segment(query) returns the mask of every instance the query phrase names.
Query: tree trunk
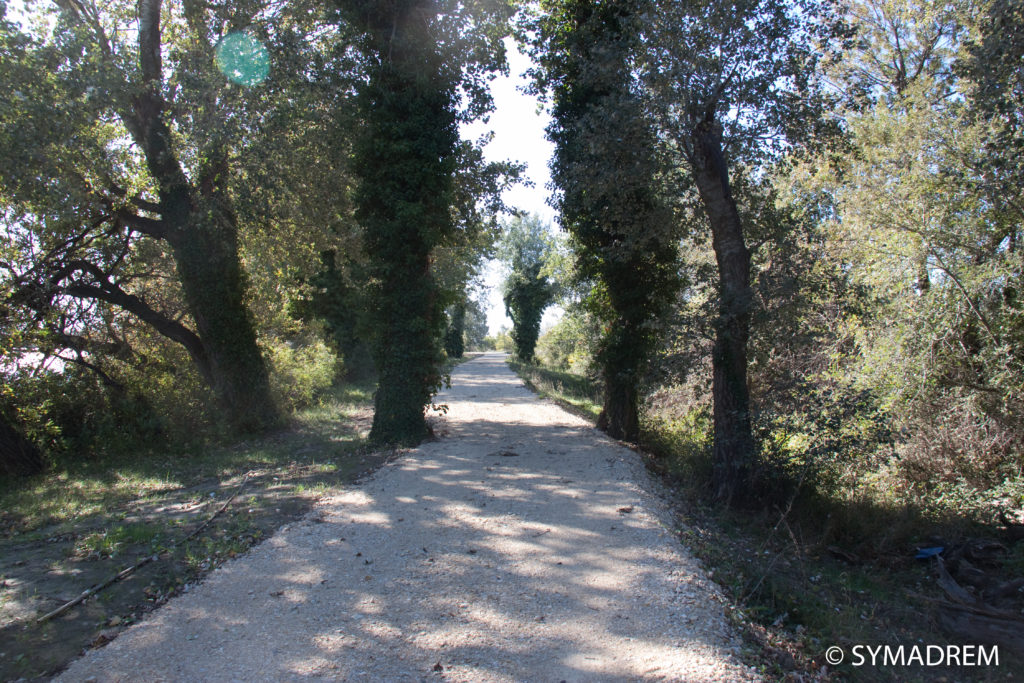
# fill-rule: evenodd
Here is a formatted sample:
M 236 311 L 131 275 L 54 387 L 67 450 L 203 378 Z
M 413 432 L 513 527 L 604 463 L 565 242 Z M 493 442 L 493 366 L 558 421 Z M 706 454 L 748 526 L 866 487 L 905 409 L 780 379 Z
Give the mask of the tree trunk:
M 466 304 L 461 301 L 453 306 L 451 321 L 446 333 L 445 344 L 445 348 L 446 352 L 450 358 L 460 359 L 464 356 L 465 347 L 463 335 L 465 326 Z
M 606 372 L 604 377 L 605 383 L 605 400 L 597 422 L 597 428 L 605 432 L 614 439 L 635 443 L 639 438 L 638 393 L 635 380 L 628 377 Z
M 268 372 L 257 343 L 255 330 L 244 301 L 245 279 L 238 256 L 237 231 L 233 215 L 215 200 L 208 200 L 212 207 L 193 218 L 185 231 L 176 231 L 171 238 L 178 274 L 189 310 L 192 316 L 208 362 L 209 380 L 222 412 L 234 430 L 242 433 L 264 431 L 280 423 L 280 416 L 271 397 Z
M 365 230 L 365 243 L 375 284 L 371 304 L 375 339 L 374 358 L 379 374 L 370 439 L 378 443 L 414 445 L 430 434 L 424 411 L 440 384 L 444 319 L 438 289 L 430 270 L 431 249 L 452 234 L 452 197 L 458 132 L 455 109 L 458 73 L 448 68 L 433 28 L 434 3 L 423 0 L 402 3 L 382 2 L 365 3 L 364 9 L 350 8 L 350 20 L 364 31 L 371 67 L 358 95 L 363 129 L 357 142 L 353 166 L 359 180 L 355 198 L 356 216 Z
M 425 418 L 425 405 L 429 402 L 438 378 L 435 329 L 432 310 L 435 306 L 435 286 L 429 272 L 429 256 L 420 248 L 419 253 L 406 255 L 409 260 L 418 262 L 418 268 L 407 271 L 392 268 L 383 286 L 384 291 L 378 302 L 381 328 L 374 355 L 378 371 L 378 386 L 375 396 L 375 409 L 370 438 L 374 442 L 415 445 L 431 434 Z
M 157 183 L 165 238 L 172 247 L 178 275 L 206 357 L 206 374 L 224 415 L 235 430 L 242 432 L 261 431 L 279 424 L 280 418 L 271 398 L 267 369 L 256 341 L 256 334 L 244 302 L 245 280 L 239 260 L 237 224 L 226 197 L 225 187 L 228 171 L 227 152 L 215 143 L 203 150 L 204 161 L 194 183 L 189 180 L 174 149 L 170 128 L 164 118 L 166 103 L 161 92 L 162 76 L 160 14 L 161 0 L 139 0 L 139 64 L 143 82 L 130 110 L 122 113 L 122 119 L 145 156 L 148 169 Z
M 720 127 L 711 123 L 702 123 L 694 132 L 693 166 L 696 183 L 713 234 L 713 245 L 719 272 L 719 317 L 716 323 L 716 338 L 713 349 L 713 394 L 714 408 L 713 483 L 717 498 L 727 504 L 750 493 L 755 451 L 750 418 L 750 404 L 747 380 L 747 353 L 752 295 L 750 284 L 750 254 L 745 244 L 740 216 L 730 189 L 727 164 L 723 152 Z
M 9 477 L 25 476 L 39 473 L 43 470 L 45 464 L 41 453 L 1 411 L 0 414 L 0 476 Z

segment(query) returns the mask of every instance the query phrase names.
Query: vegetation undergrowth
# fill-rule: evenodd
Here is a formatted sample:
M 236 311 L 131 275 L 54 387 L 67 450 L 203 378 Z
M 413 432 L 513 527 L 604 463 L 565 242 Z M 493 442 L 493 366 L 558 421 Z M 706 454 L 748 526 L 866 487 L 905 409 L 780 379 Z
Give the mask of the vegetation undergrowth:
M 508 364 L 523 380 L 529 388 L 545 398 L 549 398 L 573 412 L 587 418 L 596 420 L 601 410 L 602 397 L 600 387 L 589 378 L 573 373 L 521 362 L 509 357 Z
M 945 597 L 936 582 L 934 562 L 914 559 L 917 548 L 940 545 L 951 546 L 973 539 L 1004 540 L 1006 550 L 997 569 L 1010 577 L 1024 572 L 1024 544 L 1007 541 L 1004 531 L 963 514 L 898 503 L 883 489 L 859 491 L 859 497 L 820 494 L 802 487 L 767 512 L 762 509 L 729 508 L 713 501 L 710 416 L 696 410 L 674 420 L 649 412 L 644 418 L 640 452 L 651 471 L 659 474 L 674 496 L 678 525 L 674 531 L 704 563 L 711 577 L 724 588 L 732 603 L 728 613 L 746 637 L 748 661 L 772 680 L 936 681 L 941 680 L 1008 680 L 1024 665 L 1019 653 L 1000 647 L 1000 667 L 850 667 L 852 645 L 962 645 L 967 641 L 944 630 L 940 599 Z M 532 389 L 589 419 L 597 419 L 599 388 L 585 376 L 510 360 L 509 364 Z M 826 663 L 823 653 L 833 645 L 846 649 L 847 662 L 835 669 Z
M 88 646 L 102 645 L 121 627 L 128 625 L 226 560 L 244 552 L 284 524 L 307 513 L 313 502 L 335 487 L 352 481 L 389 458 L 390 451 L 372 452 L 366 444 L 374 384 L 372 380 L 333 387 L 313 406 L 297 412 L 288 428 L 267 436 L 233 443 L 224 440 L 183 446 L 179 440 L 144 451 L 123 452 L 59 463 L 49 473 L 0 484 L 0 654 L 0 681 L 52 675 Z M 35 619 L 145 557 L 155 555 L 159 558 L 58 617 L 39 625 Z M 211 517 L 213 521 L 192 539 L 187 536 Z

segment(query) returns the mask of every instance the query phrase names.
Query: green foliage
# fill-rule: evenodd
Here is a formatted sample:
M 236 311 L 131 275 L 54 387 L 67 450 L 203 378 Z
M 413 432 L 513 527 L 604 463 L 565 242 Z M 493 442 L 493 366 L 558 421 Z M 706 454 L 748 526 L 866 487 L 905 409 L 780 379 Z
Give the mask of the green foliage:
M 269 350 L 271 387 L 279 404 L 293 410 L 304 408 L 312 405 L 334 384 L 339 363 L 335 353 L 320 339 L 300 340 L 289 343 L 278 341 Z
M 369 348 L 364 340 L 368 335 L 367 304 L 362 293 L 353 282 L 353 269 L 358 273 L 359 269 L 350 266 L 347 273 L 338 266 L 336 252 L 331 249 L 320 253 L 321 269 L 309 278 L 308 285 L 296 300 L 292 301 L 290 313 L 296 318 L 309 322 L 315 320 L 322 323 L 341 361 L 343 374 L 349 378 L 366 377 L 373 369 Z
M 846 68 L 872 80 L 869 103 L 844 110 L 849 153 L 795 165 L 786 178 L 788 196 L 808 204 L 810 215 L 820 215 L 813 255 L 817 272 L 829 271 L 836 303 L 808 302 L 821 323 L 809 326 L 820 345 L 815 386 L 835 388 L 837 377 L 843 389 L 833 398 L 871 396 L 870 406 L 856 401 L 857 410 L 838 423 L 816 425 L 819 436 L 833 434 L 836 471 L 844 471 L 842 487 L 885 498 L 885 489 L 899 490 L 904 500 L 928 509 L 958 510 L 974 517 L 980 509 L 966 500 L 992 500 L 984 493 L 1017 478 L 1024 453 L 1017 445 L 1023 440 L 1024 361 L 1017 352 L 1021 344 L 1021 313 L 1014 294 L 1019 291 L 1021 214 L 1014 208 L 1020 191 L 1009 179 L 1008 166 L 995 167 L 993 151 L 1006 132 L 1005 121 L 977 115 L 986 108 L 969 96 L 989 91 L 961 78 L 972 70 L 957 66 L 972 19 L 964 7 L 889 3 L 882 16 L 906 16 L 902 23 L 868 23 L 865 40 L 850 54 Z M 888 72 L 885 63 L 919 65 L 904 72 Z M 873 4 L 854 5 L 851 11 L 869 13 Z M 892 62 L 879 55 L 903 55 Z M 869 62 L 882 71 L 864 71 Z M 811 281 L 797 288 L 815 288 Z M 887 423 L 880 433 L 874 425 Z
M 574 307 L 569 310 L 548 330 L 537 340 L 537 359 L 544 365 L 558 370 L 569 371 L 579 375 L 586 374 L 591 369 L 595 351 L 595 341 L 600 337 L 600 330 L 591 315 L 579 307 Z
M 485 349 L 491 349 L 503 352 L 510 352 L 515 349 L 511 336 L 511 332 L 508 328 L 502 327 L 496 335 L 485 337 L 483 345 Z
M 708 404 L 693 407 L 681 415 L 673 416 L 669 413 L 652 411 L 645 414 L 642 426 L 644 447 L 657 456 L 667 475 L 680 482 L 709 482 L 712 477 L 712 463 L 713 427 L 711 411 Z

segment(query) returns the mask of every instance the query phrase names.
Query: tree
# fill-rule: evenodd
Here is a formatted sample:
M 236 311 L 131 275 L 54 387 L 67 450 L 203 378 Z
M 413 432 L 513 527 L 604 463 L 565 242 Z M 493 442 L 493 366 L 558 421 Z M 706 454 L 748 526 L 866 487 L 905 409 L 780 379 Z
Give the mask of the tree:
M 878 18 L 862 27 L 865 35 L 837 66 L 840 74 L 853 74 L 869 85 L 866 98 L 842 109 L 848 154 L 813 159 L 793 173 L 804 194 L 820 193 L 829 199 L 824 228 L 830 237 L 828 252 L 847 281 L 864 292 L 871 306 L 843 323 L 856 351 L 842 354 L 845 372 L 858 386 L 877 394 L 892 413 L 892 421 L 906 436 L 899 445 L 900 469 L 918 469 L 912 479 L 938 484 L 953 477 L 969 486 L 996 485 L 1019 466 L 1021 435 L 1021 341 L 1024 337 L 1024 318 L 1017 295 L 1021 285 L 1021 224 L 1019 162 L 1015 157 L 1012 130 L 1015 107 L 1002 98 L 1012 97 L 1015 69 L 1001 69 L 1000 54 L 1013 52 L 1013 30 L 985 33 L 998 22 L 984 17 L 979 34 L 970 4 L 888 2 L 881 12 L 873 2 L 853 3 L 851 11 Z M 1000 78 L 1010 78 L 1004 87 L 992 87 Z
M 453 305 L 450 316 L 450 322 L 445 334 L 445 351 L 448 357 L 457 359 L 463 357 L 465 346 L 464 334 L 467 305 L 461 302 Z
M 475 351 L 482 350 L 488 331 L 486 315 L 484 308 L 478 300 L 474 299 L 470 299 L 467 303 L 464 330 L 465 344 L 466 348 Z
M 615 438 L 634 441 L 639 437 L 639 384 L 655 338 L 655 320 L 678 289 L 677 246 L 679 230 L 666 203 L 661 181 L 663 169 L 657 151 L 657 136 L 642 99 L 635 69 L 645 17 L 651 6 L 643 0 L 550 0 L 540 3 L 542 13 L 527 27 L 534 33 L 535 83 L 537 90 L 551 95 L 553 121 L 547 133 L 557 148 L 551 165 L 562 227 L 570 233 L 579 279 L 592 284 L 588 303 L 605 328 L 596 355 L 604 378 L 605 402 L 597 424 Z
M 217 72 L 219 38 L 235 40 L 250 66 L 265 73 L 266 51 L 244 29 L 249 17 L 187 0 L 165 12 L 160 0 L 140 0 L 135 11 L 125 3 L 100 7 L 89 0 L 60 2 L 49 32 L 41 27 L 33 37 L 5 19 L 0 26 L 0 70 L 15 96 L 3 99 L 0 148 L 5 231 L 24 248 L 18 263 L 8 263 L 6 276 L 17 284 L 7 304 L 33 310 L 37 326 L 57 332 L 57 346 L 71 341 L 64 333 L 69 301 L 84 302 L 77 310 L 78 329 L 91 327 L 107 308 L 126 312 L 186 349 L 200 375 L 212 388 L 229 423 L 239 431 L 262 430 L 279 423 L 279 415 L 270 397 L 267 371 L 245 303 L 246 277 L 239 259 L 239 226 L 232 199 L 232 157 L 239 140 L 245 140 L 244 92 Z M 168 261 L 188 319 L 147 300 L 141 285 L 161 261 Z M 122 31 L 122 24 L 136 21 L 138 31 Z M 122 38 L 135 35 L 134 46 Z M 223 27 L 237 32 L 221 36 Z
M 353 282 L 353 270 L 360 271 L 349 263 L 349 268 L 340 268 L 337 250 L 326 250 L 320 253 L 321 268 L 310 277 L 304 295 L 296 299 L 292 306 L 292 314 L 303 320 L 316 319 L 322 321 L 336 352 L 342 359 L 346 376 L 350 378 L 364 377 L 373 370 L 369 347 L 366 342 L 368 323 L 366 309 L 368 304 L 358 287 L 359 279 Z
M 508 274 L 503 284 L 506 311 L 513 322 L 512 338 L 516 355 L 523 362 L 532 362 L 544 310 L 553 302 L 555 293 L 552 284 L 543 272 L 551 247 L 551 240 L 548 234 L 548 228 L 538 216 L 514 217 L 506 226 L 498 254 L 508 270 Z
M 710 229 L 718 273 L 718 312 L 712 356 L 714 415 L 714 485 L 718 499 L 728 502 L 749 495 L 755 473 L 756 448 L 751 428 L 751 411 L 747 372 L 747 347 L 753 294 L 750 281 L 751 254 L 745 238 L 744 221 L 736 192 L 737 169 L 764 164 L 808 138 L 817 129 L 819 103 L 814 81 L 816 62 L 813 40 L 818 21 L 827 30 L 821 8 L 812 1 L 748 0 L 727 4 L 691 0 L 658 2 L 649 27 L 644 76 L 661 129 L 674 145 L 694 187 Z
M 432 251 L 454 236 L 459 119 L 481 115 L 489 105 L 484 86 L 485 75 L 500 67 L 504 58 L 500 40 L 509 7 L 497 2 L 464 7 L 462 3 L 425 0 L 358 0 L 339 5 L 340 14 L 354 33 L 361 56 L 362 79 L 356 84 L 361 127 L 355 147 L 354 170 L 358 183 L 355 193 L 356 216 L 363 227 L 372 283 L 371 316 L 374 321 L 374 355 L 379 377 L 371 439 L 379 443 L 416 444 L 429 434 L 423 411 L 440 383 L 440 346 L 445 323 L 443 298 L 431 272 Z M 468 95 L 468 105 L 460 116 L 459 105 L 462 94 Z

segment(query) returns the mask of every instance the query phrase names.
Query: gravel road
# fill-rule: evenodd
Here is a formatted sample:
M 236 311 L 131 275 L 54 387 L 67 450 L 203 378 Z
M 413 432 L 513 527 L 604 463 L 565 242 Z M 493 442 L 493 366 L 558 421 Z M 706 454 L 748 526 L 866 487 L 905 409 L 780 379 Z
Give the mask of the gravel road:
M 229 562 L 189 592 L 174 599 L 107 645 L 75 661 L 59 680 L 66 681 L 616 681 L 750 681 L 758 678 L 737 660 L 739 641 L 725 619 L 720 591 L 659 521 L 668 518 L 665 506 L 636 455 L 553 404 L 537 399 L 504 364 L 502 354 L 487 354 L 457 367 L 450 390 L 438 397 L 450 410 L 436 425 L 439 438 L 406 453 L 359 485 L 325 500 L 303 521 L 287 526 L 245 556 Z

